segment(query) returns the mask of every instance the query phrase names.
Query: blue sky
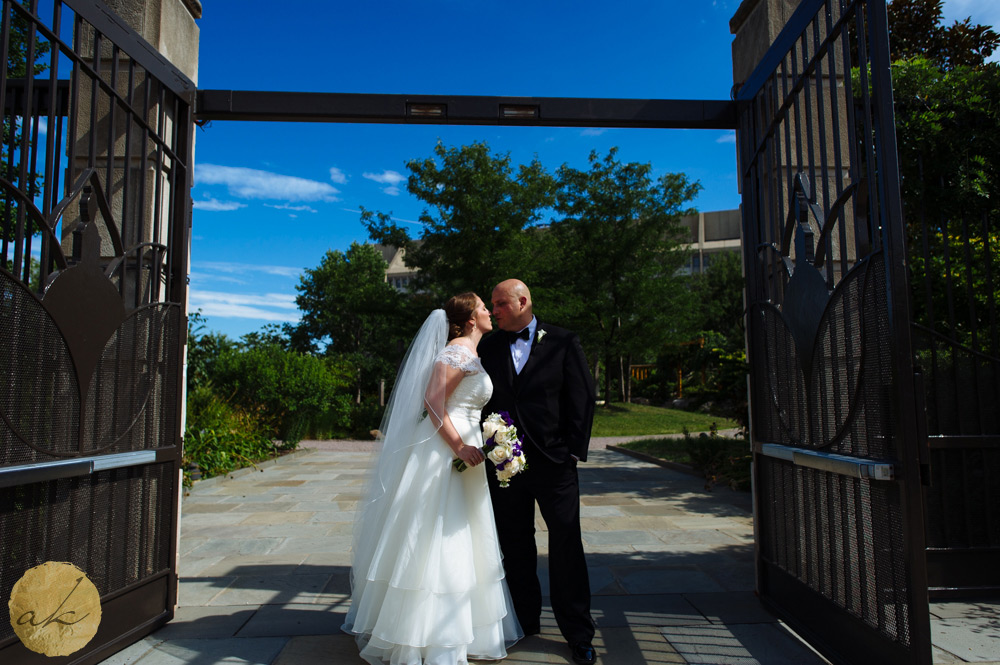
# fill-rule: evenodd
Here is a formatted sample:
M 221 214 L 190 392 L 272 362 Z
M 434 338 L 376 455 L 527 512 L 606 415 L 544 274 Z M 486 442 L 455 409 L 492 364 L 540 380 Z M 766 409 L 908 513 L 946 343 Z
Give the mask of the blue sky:
M 314 0 L 291 5 L 255 0 L 212 0 L 202 4 L 198 86 L 203 89 L 430 94 L 695 99 L 728 99 L 732 83 L 730 19 L 740 3 L 736 0 L 664 0 L 496 2 L 492 0 L 421 0 L 343 3 Z M 296 322 L 295 287 L 303 269 L 317 266 L 328 249 L 341 250 L 368 239 L 359 221 L 359 206 L 389 213 L 404 223 L 416 220 L 423 206 L 405 191 L 406 161 L 430 156 L 437 140 L 454 147 L 481 140 L 519 164 L 536 156 L 552 171 L 564 162 L 582 169 L 590 152 L 620 147 L 619 160 L 651 163 L 656 173 L 682 172 L 705 187 L 694 205 L 705 211 L 738 207 L 734 133 L 725 131 L 423 126 L 215 121 L 197 132 L 190 307 L 206 315 L 209 329 L 237 337 L 269 323 Z M 1000 3 L 995 0 L 945 0 L 948 21 L 971 15 L 976 22 L 1000 26 Z M 411 235 L 419 235 L 420 226 L 412 222 Z

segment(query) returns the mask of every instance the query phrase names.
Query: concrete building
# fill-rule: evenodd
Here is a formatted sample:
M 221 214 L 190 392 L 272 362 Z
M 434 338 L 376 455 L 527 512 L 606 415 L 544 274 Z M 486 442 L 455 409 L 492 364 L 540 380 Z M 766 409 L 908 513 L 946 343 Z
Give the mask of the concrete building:
M 411 283 L 419 269 L 407 266 L 404 262 L 405 249 L 385 245 L 377 244 L 376 248 L 381 254 L 387 265 L 385 272 L 385 281 L 392 285 L 397 291 L 408 291 Z
M 681 270 L 686 274 L 697 274 L 702 272 L 711 262 L 713 256 L 723 252 L 738 252 L 741 246 L 741 218 L 739 209 L 705 212 L 682 217 L 680 222 L 690 230 L 689 245 L 692 250 L 692 256 L 686 267 Z M 417 268 L 409 267 L 404 263 L 405 250 L 385 245 L 376 245 L 386 263 L 385 280 L 399 291 L 407 291 L 417 271 Z
M 710 264 L 713 257 L 723 252 L 739 252 L 741 245 L 741 217 L 739 209 L 705 212 L 683 217 L 680 222 L 690 229 L 689 241 L 692 255 L 688 265 L 684 270 L 687 274 L 697 274 L 703 272 Z

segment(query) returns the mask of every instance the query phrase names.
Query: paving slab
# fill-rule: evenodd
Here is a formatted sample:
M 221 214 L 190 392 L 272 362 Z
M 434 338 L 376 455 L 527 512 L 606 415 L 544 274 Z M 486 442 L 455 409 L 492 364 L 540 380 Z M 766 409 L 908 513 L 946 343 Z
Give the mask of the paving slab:
M 157 631 L 156 636 L 159 640 L 194 639 L 205 638 L 222 639 L 234 637 L 240 630 L 255 614 L 259 608 L 255 607 L 237 607 L 221 606 L 212 607 L 198 606 L 196 607 L 181 607 L 176 611 L 174 619 L 167 625 Z
M 243 665 L 270 665 L 289 641 L 284 637 L 270 638 L 189 639 L 163 641 L 127 665 L 199 665 L 219 663 L 239 663 Z
M 630 567 L 612 568 L 612 571 L 619 580 L 627 593 L 632 595 L 645 594 L 655 594 L 713 592 L 724 592 L 723 588 L 707 574 L 695 566 L 638 566 Z
M 693 606 L 705 619 L 714 624 L 739 624 L 774 623 L 778 620 L 764 609 L 754 592 L 750 591 L 719 594 L 720 593 L 702 593 L 684 594 L 685 600 Z
M 339 632 L 346 616 L 348 605 L 344 604 L 333 605 L 319 604 L 287 604 L 263 606 L 239 631 L 239 637 L 263 637 L 332 635 Z
M 265 574 L 267 575 L 237 577 L 223 590 L 206 603 L 213 606 L 282 605 L 293 603 L 314 603 L 329 583 L 329 575 L 294 574 L 286 575 Z
M 358 647 L 353 638 L 345 634 L 330 634 L 328 635 L 304 636 L 292 637 L 274 661 L 272 665 L 305 665 L 315 663 L 355 665 L 362 662 L 358 655 Z
M 596 623 L 604 630 L 616 627 L 703 625 L 706 617 L 684 596 L 678 594 L 634 595 L 603 596 L 592 598 L 592 614 Z
M 662 628 L 661 632 L 687 663 L 713 665 L 822 665 L 825 661 L 800 642 L 794 639 L 777 624 L 757 624 L 753 625 L 739 625 L 683 626 Z
M 338 631 L 350 603 L 350 551 L 355 507 L 372 458 L 364 443 L 305 443 L 318 446 L 254 470 L 194 484 L 182 504 L 179 606 L 173 622 L 104 662 L 110 665 L 149 665 L 257 663 L 264 665 L 361 664 L 353 638 Z M 825 662 L 766 611 L 753 593 L 755 569 L 750 495 L 716 487 L 708 491 L 700 479 L 598 447 L 580 468 L 583 537 L 587 554 L 600 665 L 707 664 L 811 665 Z M 979 662 L 1000 652 L 997 604 L 934 604 L 935 662 L 944 665 Z M 542 632 L 511 647 L 505 665 L 569 664 L 569 653 L 548 606 L 547 530 L 539 515 L 535 522 L 543 596 Z

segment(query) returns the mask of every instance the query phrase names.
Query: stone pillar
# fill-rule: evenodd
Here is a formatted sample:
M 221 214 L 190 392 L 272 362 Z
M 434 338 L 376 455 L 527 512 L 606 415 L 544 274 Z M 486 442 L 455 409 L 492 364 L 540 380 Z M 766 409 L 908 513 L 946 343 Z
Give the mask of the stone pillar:
M 117 15 L 126 21 L 128 25 L 154 47 L 169 61 L 196 84 L 198 79 L 198 67 L 199 29 L 194 20 L 202 17 L 202 5 L 200 0 L 103 0 Z
M 798 5 L 799 0 L 743 0 L 729 23 L 731 33 L 735 36 L 732 45 L 733 73 L 734 85 L 740 85 L 746 81 L 785 25 Z
M 160 107 L 158 85 L 147 94 L 149 82 L 141 66 L 130 75 L 130 59 L 121 50 L 114 62 L 112 45 L 105 40 L 99 53 L 101 78 L 110 83 L 116 66 L 115 86 L 118 96 L 132 100 L 131 108 L 142 113 L 148 96 L 149 106 L 144 118 L 135 118 L 119 103 L 113 103 L 109 94 L 99 88 L 95 98 L 88 78 L 79 88 L 79 97 L 69 120 L 75 129 L 74 162 L 71 166 L 71 178 L 75 179 L 91 163 L 95 165 L 125 249 L 144 243 L 168 244 L 167 210 L 173 194 L 170 188 L 171 160 L 158 157 L 156 143 L 146 138 L 137 120 L 142 120 L 169 142 L 175 120 L 171 103 Z M 200 0 L 104 0 L 111 10 L 193 82 L 197 83 L 199 29 L 194 20 L 201 17 Z M 140 279 L 124 285 L 125 304 L 156 301 L 155 288 L 146 278 L 156 253 L 129 255 L 131 275 Z M 67 212 L 62 225 L 63 252 L 69 255 L 72 250 L 72 234 L 79 218 L 72 216 L 75 206 Z M 102 238 L 101 257 L 106 264 L 115 257 L 103 218 L 96 222 Z M 75 36 L 81 53 L 93 53 L 94 33 L 87 25 Z
M 805 86 L 809 94 L 799 93 L 790 112 L 782 121 L 771 140 L 777 143 L 771 154 L 777 156 L 770 172 L 758 171 L 763 185 L 775 207 L 764 212 L 783 222 L 789 213 L 793 183 L 788 181 L 787 172 L 803 173 L 808 176 L 818 208 L 826 213 L 843 190 L 851 185 L 849 170 L 851 155 L 848 99 L 843 85 L 844 73 L 843 52 L 838 44 L 821 59 L 822 76 L 820 81 L 810 80 Z M 777 38 L 799 5 L 799 0 L 743 0 L 730 22 L 731 33 L 735 35 L 732 48 L 734 86 L 738 87 L 745 83 Z M 839 223 L 845 226 L 846 246 L 841 250 L 840 226 L 828 238 L 833 247 L 834 268 L 840 277 L 841 257 L 846 257 L 849 268 L 856 260 L 854 223 L 855 213 L 853 206 L 847 205 Z M 803 55 L 812 57 L 812 25 L 809 26 L 809 39 L 798 43 L 801 50 L 797 51 L 795 71 L 801 71 Z M 777 93 L 769 95 L 767 108 L 775 106 L 772 100 L 785 88 L 792 90 L 791 81 L 784 87 L 779 80 Z M 827 31 L 825 12 L 821 11 L 817 19 L 821 38 Z M 821 226 L 813 219 L 810 224 L 815 242 L 820 238 Z M 829 75 L 831 69 L 837 73 L 832 84 Z M 794 69 L 789 62 L 784 70 L 790 74 Z M 839 168 L 834 157 L 839 152 Z

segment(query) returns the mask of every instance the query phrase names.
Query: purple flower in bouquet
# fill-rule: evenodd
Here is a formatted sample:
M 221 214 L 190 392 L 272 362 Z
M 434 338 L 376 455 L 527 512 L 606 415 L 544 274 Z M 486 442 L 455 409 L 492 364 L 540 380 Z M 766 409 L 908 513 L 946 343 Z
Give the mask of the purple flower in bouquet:
M 507 487 L 511 478 L 527 468 L 526 462 L 522 447 L 523 439 L 519 436 L 509 413 L 503 412 L 490 414 L 483 423 L 483 433 L 485 438 L 483 452 L 496 468 L 496 473 L 501 487 Z M 455 459 L 453 463 L 454 468 L 459 471 L 465 471 L 466 465 L 462 460 Z

